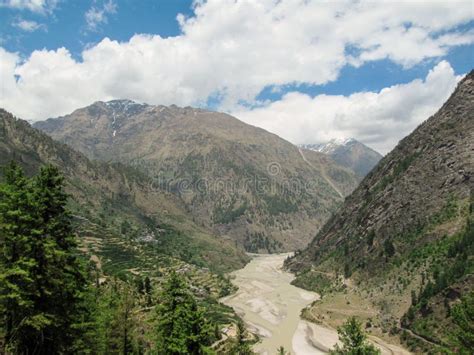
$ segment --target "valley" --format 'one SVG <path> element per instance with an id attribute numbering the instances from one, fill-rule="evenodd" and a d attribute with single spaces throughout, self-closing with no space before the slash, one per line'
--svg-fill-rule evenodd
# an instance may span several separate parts
<path id="1" fill-rule="evenodd" d="M 275 354 L 280 346 L 295 355 L 316 354 L 326 354 L 338 341 L 337 331 L 333 328 L 310 322 L 300 317 L 301 310 L 321 298 L 317 293 L 305 290 L 291 285 L 294 275 L 283 270 L 283 262 L 292 254 L 287 253 L 271 255 L 252 255 L 252 260 L 243 268 L 230 274 L 232 283 L 238 287 L 238 291 L 221 299 L 223 303 L 234 308 L 237 314 L 245 321 L 248 330 L 259 336 L 261 341 L 254 345 L 253 349 L 259 354 Z M 382 354 L 409 354 L 409 352 L 398 346 L 390 344 L 380 338 L 371 336 L 370 340 L 381 350 Z M 350 315 L 349 311 L 346 316 Z"/>
<path id="2" fill-rule="evenodd" d="M 470 1 L 398 1 L 192 0 L 166 1 L 90 0 L 0 0 L 0 319 L 0 355 L 371 355 L 474 354 L 474 7 Z"/>

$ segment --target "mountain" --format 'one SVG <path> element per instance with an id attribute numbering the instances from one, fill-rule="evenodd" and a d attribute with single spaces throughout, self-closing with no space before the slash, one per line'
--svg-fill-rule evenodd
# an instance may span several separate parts
<path id="1" fill-rule="evenodd" d="M 404 139 L 370 172 L 337 212 L 329 220 L 306 249 L 287 262 L 286 266 L 298 274 L 295 284 L 332 294 L 306 312 L 312 319 L 330 322 L 349 309 L 367 320 L 372 329 L 396 334 L 415 351 L 441 351 L 467 349 L 472 345 L 472 307 L 474 299 L 474 216 L 473 193 L 474 179 L 474 70 L 462 80 L 453 94 L 437 113 L 423 123 Z M 334 304 L 338 299 L 340 308 L 334 313 Z"/>
<path id="2" fill-rule="evenodd" d="M 382 159 L 382 155 L 374 150 L 353 138 L 349 138 L 347 139 L 334 139 L 326 143 L 314 144 L 305 144 L 299 145 L 300 148 L 320 152 L 331 156 L 337 163 L 354 171 L 358 175 L 362 177 L 368 174 L 371 169 Z"/>
<path id="3" fill-rule="evenodd" d="M 172 257 L 201 266 L 205 266 L 218 271 L 226 271 L 242 267 L 248 260 L 242 248 L 237 248 L 234 243 L 218 236 L 208 229 L 194 223 L 187 213 L 184 205 L 172 194 L 154 187 L 151 179 L 133 168 L 117 163 L 111 164 L 91 161 L 81 153 L 75 151 L 67 145 L 57 142 L 45 134 L 33 128 L 25 121 L 17 119 L 7 112 L 0 109 L 0 165 L 4 165 L 11 160 L 18 161 L 29 175 L 35 174 L 42 164 L 50 163 L 59 167 L 65 176 L 67 184 L 67 192 L 71 194 L 70 207 L 75 215 L 78 233 L 86 251 L 97 255 L 101 260 L 104 271 L 108 272 L 156 266 Z"/>
<path id="4" fill-rule="evenodd" d="M 359 181 L 352 171 L 339 165 L 321 153 L 300 150 L 290 143 L 262 129 L 248 125 L 226 114 L 188 107 L 141 105 L 129 100 L 114 100 L 107 102 L 98 102 L 65 116 L 36 123 L 35 127 L 42 130 L 57 140 L 67 144 L 94 160 L 123 163 L 131 166 L 150 178 L 156 187 L 174 195 L 198 224 L 222 236 L 228 236 L 251 252 L 269 252 L 293 250 L 306 246 L 313 235 Z"/>

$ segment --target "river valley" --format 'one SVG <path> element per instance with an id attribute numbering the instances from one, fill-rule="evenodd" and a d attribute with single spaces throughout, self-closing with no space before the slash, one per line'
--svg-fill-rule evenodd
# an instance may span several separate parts
<path id="1" fill-rule="evenodd" d="M 233 277 L 233 283 L 240 288 L 235 294 L 225 297 L 221 301 L 235 309 L 245 322 L 249 330 L 259 335 L 262 340 L 252 348 L 259 354 L 275 355 L 281 345 L 288 351 L 295 355 L 318 354 L 325 354 L 336 344 L 338 337 L 336 330 L 320 326 L 300 319 L 300 311 L 315 300 L 319 298 L 318 294 L 298 288 L 290 284 L 295 276 L 282 270 L 282 266 L 285 259 L 289 254 L 278 254 L 276 255 L 255 255 L 251 262 L 243 268 L 232 273 Z M 407 354 L 404 350 L 392 345 L 385 343 L 379 339 L 373 339 L 383 354 Z"/>

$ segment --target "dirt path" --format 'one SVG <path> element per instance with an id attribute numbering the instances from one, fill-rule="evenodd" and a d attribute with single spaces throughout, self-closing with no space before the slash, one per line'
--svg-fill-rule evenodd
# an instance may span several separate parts
<path id="1" fill-rule="evenodd" d="M 441 346 L 440 345 L 433 342 L 427 339 L 422 336 L 417 334 L 411 330 L 406 328 L 400 327 L 398 328 L 402 331 L 405 331 L 409 333 L 412 336 L 422 341 L 435 347 Z"/>
<path id="2" fill-rule="evenodd" d="M 327 175 L 325 170 L 324 168 L 318 169 L 309 161 L 308 161 L 303 152 L 302 149 L 298 148 L 298 150 L 303 160 L 310 166 L 321 173 L 322 176 L 331 187 L 338 193 L 341 198 L 344 198 L 344 196 L 334 183 L 331 180 Z"/>

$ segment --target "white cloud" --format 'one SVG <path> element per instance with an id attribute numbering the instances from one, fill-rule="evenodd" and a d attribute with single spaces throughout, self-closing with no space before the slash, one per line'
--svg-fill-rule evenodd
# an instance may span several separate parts
<path id="1" fill-rule="evenodd" d="M 44 14 L 51 13 L 56 7 L 59 1 L 60 0 L 0 0 L 0 7 L 5 7 L 15 9 L 23 10 L 27 10 L 38 13 Z"/>
<path id="2" fill-rule="evenodd" d="M 116 13 L 117 7 L 116 3 L 112 0 L 107 0 L 109 1 L 103 3 L 102 6 L 98 7 L 96 5 L 91 7 L 85 14 L 85 18 L 87 26 L 87 30 L 92 31 L 97 31 L 100 25 L 108 23 L 108 15 Z"/>
<path id="3" fill-rule="evenodd" d="M 33 32 L 38 30 L 41 29 L 45 30 L 46 26 L 35 21 L 25 20 L 20 18 L 15 23 L 14 21 L 13 26 L 27 32 Z"/>
<path id="4" fill-rule="evenodd" d="M 315 97 L 296 92 L 287 93 L 281 100 L 253 110 L 243 109 L 232 113 L 247 123 L 262 127 L 294 143 L 313 143 L 324 142 L 334 138 L 355 137 L 382 153 L 386 153 L 393 148 L 400 139 L 407 135 L 422 122 L 437 111 L 450 95 L 461 77 L 456 75 L 448 62 L 442 61 L 432 69 L 424 80 L 418 79 L 408 83 L 392 86 L 384 89 L 377 93 L 371 92 L 361 92 L 346 96 L 319 95 Z"/>
<path id="5" fill-rule="evenodd" d="M 474 19 L 471 2 L 437 1 L 428 4 L 421 2 L 400 2 L 286 1 L 266 0 L 254 1 L 210 0 L 196 2 L 193 17 L 177 16 L 183 33 L 174 37 L 163 38 L 158 35 L 138 34 L 126 42 L 117 42 L 107 38 L 83 51 L 81 60 L 73 59 L 66 48 L 34 51 L 28 58 L 20 58 L 17 54 L 1 51 L 2 85 L 10 87 L 0 95 L 0 106 L 5 108 L 26 119 L 36 120 L 64 114 L 97 100 L 125 98 L 156 104 L 204 105 L 211 96 L 223 98 L 218 109 L 229 111 L 235 109 L 240 101 L 253 102 L 260 91 L 267 86 L 278 88 L 287 84 L 300 84 L 321 85 L 337 79 L 341 69 L 346 65 L 359 65 L 365 62 L 386 58 L 403 66 L 410 66 L 430 58 L 443 57 L 453 45 L 473 43 L 473 33 L 459 30 L 459 25 Z M 104 15 L 91 15 L 91 24 L 104 22 L 105 14 L 116 10 L 111 2 L 108 8 L 96 6 Z"/>

